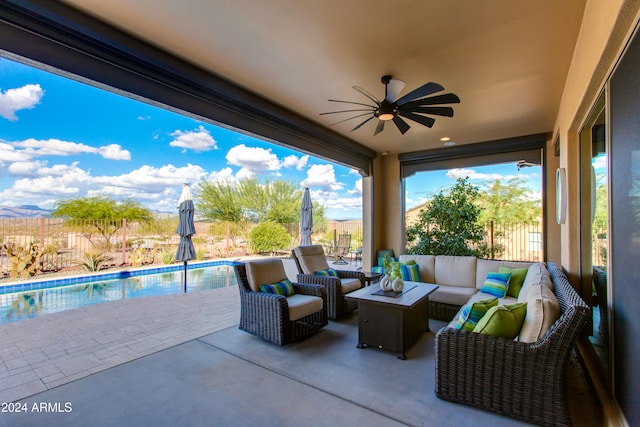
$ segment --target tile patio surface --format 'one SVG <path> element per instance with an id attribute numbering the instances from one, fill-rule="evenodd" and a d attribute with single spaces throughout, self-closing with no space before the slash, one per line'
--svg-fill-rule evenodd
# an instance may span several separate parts
<path id="1" fill-rule="evenodd" d="M 237 329 L 239 314 L 239 291 L 234 286 L 210 291 L 109 302 L 0 326 L 0 402 L 23 401 L 31 408 L 33 403 L 71 402 L 73 410 L 69 413 L 0 414 L 0 426 L 37 425 L 306 425 L 478 425 L 513 426 L 525 424 L 503 417 L 437 399 L 433 392 L 433 332 L 425 333 L 407 354 L 409 360 L 401 361 L 391 354 L 374 349 L 356 349 L 357 314 L 328 326 L 308 339 L 283 347 L 274 346 Z M 578 426 L 599 426 L 601 415 L 580 368 L 574 359 L 569 374 L 574 424 Z M 445 323 L 432 321 L 431 328 L 434 332 Z M 288 275 L 296 269 L 286 260 Z"/>

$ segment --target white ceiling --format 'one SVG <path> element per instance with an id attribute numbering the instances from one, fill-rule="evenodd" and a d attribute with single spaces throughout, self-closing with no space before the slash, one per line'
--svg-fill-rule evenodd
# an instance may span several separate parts
<path id="1" fill-rule="evenodd" d="M 176 55 L 226 78 L 312 120 L 327 126 L 349 115 L 320 116 L 319 113 L 341 109 L 342 105 L 327 101 L 331 98 L 359 102 L 368 100 L 351 86 L 361 86 L 380 98 L 384 98 L 384 88 L 379 78 L 386 73 L 406 82 L 405 93 L 429 81 L 437 82 L 460 97 L 462 103 L 454 105 L 454 118 L 435 116 L 436 122 L 431 129 L 410 121 L 411 129 L 403 136 L 391 122 L 374 138 L 375 119 L 358 130 L 349 131 L 363 119 L 355 119 L 332 127 L 337 131 L 379 152 L 408 152 L 442 147 L 441 137 L 447 136 L 459 144 L 464 144 L 552 131 L 574 46 L 580 27 L 585 0 L 546 0 L 524 1 L 501 0 L 199 0 L 63 0 L 69 4 Z"/>

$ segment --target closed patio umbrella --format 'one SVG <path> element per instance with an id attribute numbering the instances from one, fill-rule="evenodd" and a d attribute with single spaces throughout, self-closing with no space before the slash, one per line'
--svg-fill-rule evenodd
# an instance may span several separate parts
<path id="1" fill-rule="evenodd" d="M 192 240 L 192 235 L 196 234 L 194 223 L 194 205 L 189 184 L 185 183 L 183 187 L 178 207 L 179 211 L 179 221 L 177 231 L 180 237 L 180 241 L 175 259 L 184 262 L 184 292 L 187 292 L 187 261 L 196 258 L 196 252 Z"/>
<path id="2" fill-rule="evenodd" d="M 312 244 L 311 236 L 312 232 L 313 223 L 312 204 L 310 193 L 308 188 L 305 188 L 301 206 L 300 226 L 301 230 L 301 235 L 300 246 L 307 246 Z"/>

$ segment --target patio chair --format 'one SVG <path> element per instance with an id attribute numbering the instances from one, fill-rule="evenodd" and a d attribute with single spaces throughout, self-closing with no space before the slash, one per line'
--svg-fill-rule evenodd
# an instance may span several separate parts
<path id="1" fill-rule="evenodd" d="M 337 276 L 325 275 L 329 271 L 329 267 L 323 247 L 320 245 L 311 245 L 309 246 L 297 246 L 292 252 L 298 270 L 297 281 L 301 283 L 318 284 L 322 285 L 327 289 L 328 309 L 328 317 L 331 319 L 336 319 L 350 313 L 358 307 L 356 302 L 347 301 L 344 297 L 347 293 L 351 292 L 364 286 L 365 276 L 361 271 L 339 270 L 333 270 Z"/>
<path id="2" fill-rule="evenodd" d="M 351 234 L 340 234 L 336 247 L 330 255 L 337 258 L 333 263 L 335 264 L 346 265 L 349 263 L 343 257 L 347 256 L 350 250 L 351 240 Z"/>
<path id="3" fill-rule="evenodd" d="M 259 337 L 266 341 L 279 345 L 283 345 L 297 341 L 317 331 L 328 324 L 327 313 L 327 294 L 325 288 L 320 285 L 292 283 L 294 294 L 287 296 L 261 291 L 261 285 L 277 284 L 287 278 L 285 270 L 281 259 L 273 258 L 267 258 L 234 265 L 240 296 L 241 311 L 239 329 Z"/>

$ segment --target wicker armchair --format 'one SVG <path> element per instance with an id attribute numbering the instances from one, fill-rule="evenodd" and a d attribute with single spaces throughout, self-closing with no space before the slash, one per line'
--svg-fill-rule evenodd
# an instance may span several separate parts
<path id="1" fill-rule="evenodd" d="M 322 285 L 326 288 L 328 301 L 328 317 L 331 319 L 336 319 L 352 312 L 357 308 L 357 303 L 353 301 L 348 301 L 343 297 L 348 293 L 364 286 L 364 273 L 359 271 L 337 270 L 338 277 L 330 276 L 321 276 L 314 274 L 317 271 L 330 269 L 322 245 L 311 245 L 309 246 L 299 246 L 293 249 L 292 254 L 299 272 L 296 279 L 300 283 L 317 284 Z"/>
<path id="2" fill-rule="evenodd" d="M 315 332 L 328 324 L 327 313 L 327 297 L 326 290 L 320 285 L 292 283 L 296 294 L 288 297 L 258 291 L 260 284 L 266 284 L 275 283 L 287 277 L 281 259 L 263 259 L 235 265 L 234 269 L 237 278 L 240 295 L 241 311 L 239 329 L 257 336 L 269 342 L 279 345 L 283 345 L 297 341 Z M 320 310 L 314 311 L 304 306 L 310 302 L 316 309 L 320 305 Z"/>
<path id="3" fill-rule="evenodd" d="M 436 394 L 439 398 L 472 406 L 540 425 L 561 426 L 571 426 L 568 404 L 567 370 L 571 352 L 583 328 L 590 318 L 589 308 L 571 286 L 562 270 L 555 264 L 549 263 L 548 268 L 561 309 L 561 317 L 541 339 L 534 343 L 526 343 L 445 327 L 436 334 Z"/>

